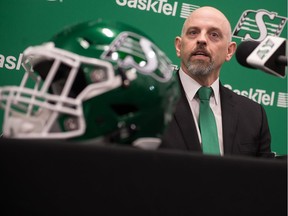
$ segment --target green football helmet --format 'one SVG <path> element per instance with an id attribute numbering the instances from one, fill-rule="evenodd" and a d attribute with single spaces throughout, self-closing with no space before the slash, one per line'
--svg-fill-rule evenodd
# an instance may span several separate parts
<path id="1" fill-rule="evenodd" d="M 1 104 L 5 111 L 3 130 L 3 136 L 7 138 L 36 139 L 65 139 L 108 143 L 131 144 L 137 146 L 157 144 L 164 130 L 172 117 L 174 106 L 179 96 L 178 83 L 170 59 L 143 33 L 128 25 L 121 23 L 111 23 L 98 20 L 83 23 L 67 28 L 53 37 L 50 41 L 41 45 L 28 47 L 23 53 L 23 65 L 25 73 L 19 86 L 7 86 L 1 88 Z"/>

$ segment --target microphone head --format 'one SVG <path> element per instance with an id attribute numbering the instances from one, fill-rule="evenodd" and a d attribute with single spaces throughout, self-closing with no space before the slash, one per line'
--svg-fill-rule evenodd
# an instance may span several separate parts
<path id="1" fill-rule="evenodd" d="M 236 50 L 235 56 L 236 54 L 236 59 L 238 62 L 240 64 L 245 67 L 253 69 L 257 69 L 247 63 L 247 61 L 246 61 L 248 57 L 253 51 L 260 43 L 260 42 L 250 40 L 246 40 L 239 44 Z"/>

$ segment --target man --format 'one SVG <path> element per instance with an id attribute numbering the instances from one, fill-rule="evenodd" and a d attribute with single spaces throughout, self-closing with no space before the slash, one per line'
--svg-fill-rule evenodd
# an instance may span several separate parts
<path id="1" fill-rule="evenodd" d="M 182 95 L 175 112 L 173 120 L 163 137 L 162 143 L 160 148 L 165 148 L 177 150 L 201 152 L 205 154 L 204 150 L 204 146 L 202 134 L 206 127 L 200 127 L 200 101 L 198 91 L 202 86 L 212 88 L 212 95 L 209 100 L 211 108 L 215 117 L 217 128 L 215 141 L 211 143 L 216 144 L 217 152 L 207 152 L 207 154 L 220 155 L 233 155 L 270 156 L 272 155 L 270 146 L 271 140 L 270 132 L 265 111 L 261 105 L 247 98 L 240 96 L 223 86 L 219 80 L 220 71 L 223 63 L 231 59 L 236 49 L 236 43 L 231 41 L 231 27 L 229 22 L 223 13 L 216 9 L 211 7 L 201 7 L 192 12 L 183 25 L 181 37 L 176 37 L 175 42 L 176 54 L 181 60 L 181 67 L 178 73 L 182 91 Z M 208 140 L 212 135 L 208 131 Z"/>

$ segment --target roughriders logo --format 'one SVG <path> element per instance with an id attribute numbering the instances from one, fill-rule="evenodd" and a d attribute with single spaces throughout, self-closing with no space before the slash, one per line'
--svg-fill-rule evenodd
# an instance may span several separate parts
<path id="1" fill-rule="evenodd" d="M 123 32 L 117 36 L 114 41 L 110 44 L 109 48 L 103 52 L 100 59 L 105 59 L 111 61 L 117 62 L 118 66 L 128 69 L 132 67 L 136 69 L 139 72 L 145 75 L 149 75 L 160 82 L 166 82 L 170 80 L 172 76 L 173 70 L 170 59 L 154 44 L 149 40 L 135 33 L 131 32 Z M 137 56 L 140 60 L 136 60 L 133 56 Z"/>
<path id="2" fill-rule="evenodd" d="M 286 23 L 287 19 L 288 18 L 280 16 L 275 12 L 270 12 L 266 10 L 262 9 L 256 11 L 254 10 L 248 10 L 244 11 L 237 24 L 233 32 L 233 37 L 237 38 L 241 38 L 242 40 L 246 40 L 248 39 L 256 41 L 261 41 L 265 39 L 267 35 L 275 36 L 279 36 L 281 33 Z"/>

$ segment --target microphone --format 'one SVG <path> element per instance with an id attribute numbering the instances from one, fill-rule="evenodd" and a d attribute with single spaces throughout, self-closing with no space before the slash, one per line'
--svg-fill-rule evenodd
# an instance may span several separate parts
<path id="1" fill-rule="evenodd" d="M 236 59 L 238 63 L 245 67 L 253 69 L 259 69 L 267 73 L 283 78 L 285 77 L 285 66 L 287 66 L 287 56 L 285 55 L 286 51 L 286 39 L 278 37 L 272 36 L 267 36 L 262 42 L 254 41 L 250 40 L 244 41 L 239 45 L 236 51 Z"/>

